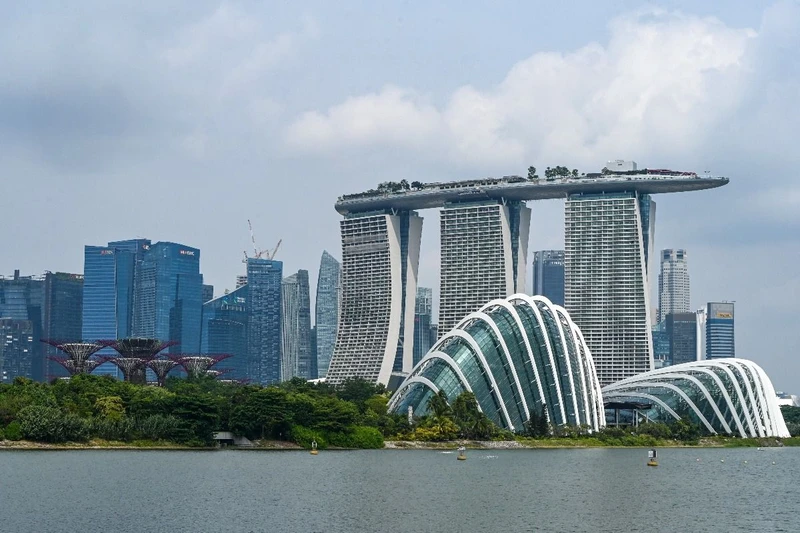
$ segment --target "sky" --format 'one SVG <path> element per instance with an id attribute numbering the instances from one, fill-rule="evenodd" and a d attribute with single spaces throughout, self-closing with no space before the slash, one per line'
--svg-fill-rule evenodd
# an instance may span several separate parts
<path id="1" fill-rule="evenodd" d="M 202 273 L 220 295 L 244 271 L 243 250 L 251 250 L 247 219 L 252 221 L 258 248 L 271 249 L 282 239 L 276 258 L 284 261 L 285 275 L 304 268 L 315 282 L 322 250 L 341 256 L 335 200 L 340 194 L 363 191 L 387 180 L 442 181 L 526 173 L 527 167 L 563 166 L 596 172 L 610 159 L 634 159 L 642 167 L 690 170 L 730 177 L 731 184 L 716 190 L 657 196 L 656 247 L 688 250 L 693 308 L 710 301 L 736 301 L 736 354 L 762 365 L 778 389 L 800 394 L 800 328 L 796 327 L 800 292 L 800 189 L 796 126 L 800 123 L 800 2 L 725 1 L 690 1 L 634 2 L 442 1 L 306 1 L 52 1 L 0 3 L 0 209 L 4 230 L 0 274 L 83 271 L 83 245 L 137 237 L 177 242 L 200 248 Z M 563 201 L 530 202 L 533 213 L 529 250 L 563 248 Z M 425 210 L 419 284 L 438 288 L 438 213 Z"/>

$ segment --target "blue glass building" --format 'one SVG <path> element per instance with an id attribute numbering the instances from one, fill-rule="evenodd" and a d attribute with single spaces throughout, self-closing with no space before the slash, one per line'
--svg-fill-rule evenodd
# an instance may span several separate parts
<path id="1" fill-rule="evenodd" d="M 706 358 L 710 359 L 735 357 L 734 314 L 734 303 L 730 302 L 709 302 L 707 305 L 706 324 Z"/>
<path id="2" fill-rule="evenodd" d="M 58 273 L 46 272 L 44 279 L 44 292 L 42 339 L 58 340 L 64 342 L 77 342 L 82 341 L 83 275 L 57 272 Z M 48 358 L 52 356 L 60 355 L 55 347 L 48 345 L 44 345 L 44 378 L 49 380 L 50 378 L 66 376 L 68 372 L 60 365 Z"/>
<path id="3" fill-rule="evenodd" d="M 84 246 L 84 270 L 82 340 L 91 341 L 129 337 L 132 331 L 134 296 L 134 280 L 137 267 L 150 246 L 150 241 L 145 238 L 110 242 L 106 246 Z M 120 377 L 117 367 L 110 363 L 106 363 L 95 369 L 94 374 L 104 374 Z M 111 356 L 115 353 L 110 347 L 99 353 Z"/>
<path id="4" fill-rule="evenodd" d="M 43 283 L 41 279 L 28 276 L 20 276 L 19 270 L 15 270 L 13 278 L 0 277 L 0 319 L 5 319 L 3 329 L 4 334 L 0 340 L 0 360 L 2 364 L 0 369 L 8 380 L 20 376 L 41 381 L 44 377 L 43 348 L 40 341 L 42 327 Z"/>
<path id="5" fill-rule="evenodd" d="M 233 379 L 258 381 L 257 366 L 248 358 L 247 347 L 247 333 L 248 313 L 247 304 L 248 286 L 244 285 L 234 291 L 209 301 L 203 304 L 201 338 L 201 354 L 232 354 L 231 358 L 225 361 L 225 368 L 232 370 L 224 377 Z"/>
<path id="6" fill-rule="evenodd" d="M 431 288 L 421 287 L 417 287 L 415 307 L 414 341 L 413 364 L 415 365 L 420 362 L 430 349 L 437 338 L 432 335 L 432 310 L 433 292 Z"/>
<path id="7" fill-rule="evenodd" d="M 180 345 L 171 347 L 170 351 L 176 353 L 199 353 L 201 332 L 203 279 L 199 269 L 200 250 L 182 244 L 169 242 L 159 242 L 149 247 L 136 269 L 134 308 L 132 336 L 154 338 L 163 341 L 178 341 Z"/>
<path id="8" fill-rule="evenodd" d="M 307 270 L 300 270 L 282 281 L 281 311 L 282 315 L 282 380 L 287 381 L 297 376 L 306 380 L 316 378 L 312 373 L 312 357 L 316 359 L 316 353 L 311 353 L 311 324 L 309 278 Z"/>
<path id="9" fill-rule="evenodd" d="M 557 305 L 564 306 L 564 288 L 565 284 L 564 269 L 565 254 L 564 250 L 543 250 L 534 252 L 533 273 L 533 294 L 547 297 L 552 302 Z"/>
<path id="10" fill-rule="evenodd" d="M 247 258 L 247 285 L 249 289 L 247 301 L 248 313 L 248 357 L 257 367 L 255 371 L 259 377 L 258 382 L 264 385 L 281 382 L 281 357 L 282 351 L 281 332 L 282 322 L 281 317 L 282 261 L 257 258 Z"/>
<path id="11" fill-rule="evenodd" d="M 315 319 L 316 337 L 316 359 L 317 369 L 316 376 L 322 378 L 326 377 L 335 346 L 338 325 L 340 282 L 341 267 L 339 262 L 326 251 L 323 251 L 319 271 L 316 292 Z"/>

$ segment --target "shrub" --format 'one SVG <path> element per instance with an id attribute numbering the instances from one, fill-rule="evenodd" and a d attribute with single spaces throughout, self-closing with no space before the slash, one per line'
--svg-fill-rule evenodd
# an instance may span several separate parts
<path id="1" fill-rule="evenodd" d="M 378 428 L 362 426 L 356 426 L 349 432 L 330 433 L 326 436 L 328 445 L 344 448 L 369 449 L 379 449 L 384 447 L 384 442 L 383 437 Z"/>
<path id="2" fill-rule="evenodd" d="M 85 420 L 73 414 L 64 414 L 59 408 L 32 405 L 20 410 L 18 417 L 22 434 L 26 439 L 43 442 L 53 442 L 84 441 L 88 439 L 90 432 L 90 424 Z"/>
<path id="3" fill-rule="evenodd" d="M 108 440 L 125 441 L 131 441 L 134 437 L 134 423 L 130 419 L 126 418 L 96 418 L 91 421 L 91 431 L 92 435 Z"/>
<path id="4" fill-rule="evenodd" d="M 152 440 L 173 440 L 177 434 L 180 421 L 175 417 L 168 415 L 152 415 L 135 420 L 135 430 L 141 438 Z"/>
<path id="5" fill-rule="evenodd" d="M 291 426 L 290 432 L 291 436 L 291 440 L 304 448 L 308 449 L 312 449 L 312 442 L 316 441 L 318 449 L 323 449 L 327 448 L 327 441 L 321 433 L 298 425 Z"/>
<path id="6" fill-rule="evenodd" d="M 12 421 L 6 428 L 4 432 L 6 440 L 17 441 L 22 440 L 22 433 L 20 427 L 20 423 L 17 421 Z"/>

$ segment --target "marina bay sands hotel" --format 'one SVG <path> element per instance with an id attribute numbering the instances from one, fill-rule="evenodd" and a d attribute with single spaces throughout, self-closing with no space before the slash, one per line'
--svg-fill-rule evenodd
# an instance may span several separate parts
<path id="1" fill-rule="evenodd" d="M 438 330 L 441 336 L 490 301 L 525 291 L 531 209 L 525 205 L 529 200 L 565 199 L 565 307 L 582 331 L 595 362 L 601 386 L 653 369 L 653 350 L 650 328 L 649 262 L 654 256 L 655 203 L 650 195 L 708 189 L 728 184 L 729 179 L 665 170 L 637 170 L 635 162 L 616 162 L 601 173 L 530 179 L 517 176 L 442 183 L 388 184 L 376 190 L 341 196 L 334 206 L 344 218 L 340 222 L 342 241 L 342 288 L 338 334 L 326 381 L 335 384 L 356 376 L 387 385 L 393 372 L 408 373 L 413 365 L 414 314 L 423 219 L 418 210 L 440 208 L 441 267 Z"/>

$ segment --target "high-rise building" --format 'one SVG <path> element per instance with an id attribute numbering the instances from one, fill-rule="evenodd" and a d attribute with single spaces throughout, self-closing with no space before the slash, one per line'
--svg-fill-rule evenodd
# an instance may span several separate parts
<path id="1" fill-rule="evenodd" d="M 669 336 L 666 330 L 666 324 L 663 322 L 652 326 L 651 330 L 654 355 L 654 368 L 661 368 L 670 365 L 670 341 Z"/>
<path id="2" fill-rule="evenodd" d="M 564 256 L 565 252 L 562 250 L 544 250 L 534 252 L 533 273 L 533 295 L 541 295 L 547 297 L 553 304 L 564 306 Z"/>
<path id="3" fill-rule="evenodd" d="M 248 313 L 247 301 L 248 289 L 247 284 L 229 293 L 209 301 L 203 304 L 203 312 L 201 336 L 201 354 L 230 354 L 232 358 L 225 360 L 225 366 L 231 370 L 225 377 L 240 380 L 259 381 L 257 362 L 250 361 L 247 349 L 247 335 Z"/>
<path id="4" fill-rule="evenodd" d="M 581 329 L 593 356 L 601 385 L 605 386 L 625 378 L 654 369 L 651 331 L 648 265 L 651 256 L 655 217 L 655 204 L 648 194 L 624 193 L 576 194 L 568 196 L 565 212 L 565 306 L 575 322 Z"/>
<path id="5" fill-rule="evenodd" d="M 415 309 L 414 342 L 413 365 L 415 365 L 426 355 L 437 338 L 431 337 L 432 329 L 432 312 L 433 292 L 431 288 L 422 287 L 418 287 L 417 291 Z"/>
<path id="6" fill-rule="evenodd" d="M 34 373 L 35 361 L 37 357 L 38 339 L 36 339 L 35 321 L 9 318 L 0 318 L 0 380 L 5 383 L 10 383 L 18 377 L 32 378 Z"/>
<path id="7" fill-rule="evenodd" d="M 696 313 L 670 313 L 666 315 L 665 322 L 665 330 L 669 338 L 670 354 L 670 364 L 675 365 L 695 361 L 697 361 L 697 320 Z"/>
<path id="8" fill-rule="evenodd" d="M 706 314 L 707 310 L 706 307 L 696 310 L 696 326 L 697 330 L 696 334 L 697 342 L 697 360 L 701 360 L 706 359 L 706 351 L 705 353 L 706 345 Z"/>
<path id="9" fill-rule="evenodd" d="M 710 302 L 707 304 L 706 321 L 706 358 L 709 359 L 735 357 L 734 312 L 734 302 Z"/>
<path id="10" fill-rule="evenodd" d="M 153 338 L 163 341 L 178 341 L 178 345 L 169 348 L 171 353 L 199 353 L 200 347 L 202 312 L 202 274 L 200 274 L 200 250 L 182 244 L 167 242 L 158 242 L 149 247 L 136 269 L 133 330 L 133 336 Z"/>
<path id="11" fill-rule="evenodd" d="M 202 284 L 202 302 L 205 303 L 213 299 L 214 297 L 214 289 L 213 285 L 207 284 Z"/>
<path id="12" fill-rule="evenodd" d="M 43 306 L 43 281 L 40 277 L 20 276 L 19 270 L 15 270 L 12 278 L 0 277 L 0 319 L 9 319 L 3 324 L 7 335 L 1 338 L 5 343 L 4 370 L 9 381 L 19 376 L 41 381 L 45 379 L 44 368 L 44 350 L 41 342 Z"/>
<path id="13" fill-rule="evenodd" d="M 298 272 L 284 279 L 282 283 L 281 309 L 282 323 L 282 361 L 281 372 L 283 381 L 287 381 L 295 377 L 300 377 L 307 380 L 312 378 L 311 325 L 309 277 L 307 270 L 299 270 Z"/>
<path id="14" fill-rule="evenodd" d="M 690 313 L 690 283 L 688 271 L 688 259 L 686 251 L 681 249 L 666 249 L 661 251 L 661 255 L 659 279 L 659 294 L 658 323 L 662 322 L 669 313 Z"/>
<path id="15" fill-rule="evenodd" d="M 339 315 L 339 300 L 341 289 L 340 279 L 341 273 L 340 263 L 326 251 L 323 251 L 321 259 L 316 290 L 315 317 L 317 377 L 322 378 L 326 377 L 335 346 Z"/>
<path id="16" fill-rule="evenodd" d="M 422 225 L 422 219 L 416 212 L 395 210 L 388 213 L 370 213 L 349 215 L 340 222 L 342 238 L 342 289 L 341 312 L 334 353 L 327 374 L 327 381 L 337 385 L 349 377 L 360 377 L 373 382 L 387 384 L 393 371 L 411 371 L 413 360 L 414 311 Z"/>
<path id="17" fill-rule="evenodd" d="M 150 241 L 146 239 L 134 239 L 130 240 L 109 242 L 107 246 L 84 246 L 84 282 L 82 328 L 82 340 L 87 341 L 105 340 L 129 337 L 132 331 L 134 308 L 134 281 L 136 269 L 144 254 L 150 248 Z M 117 367 L 111 363 L 103 363 L 93 373 L 121 377 Z M 112 356 L 116 353 L 109 347 L 98 353 Z"/>
<path id="18" fill-rule="evenodd" d="M 247 276 L 245 275 L 237 275 L 236 277 L 236 281 L 235 288 L 237 289 L 247 284 Z"/>
<path id="19" fill-rule="evenodd" d="M 281 318 L 282 262 L 263 258 L 247 258 L 248 314 L 248 357 L 256 367 L 252 370 L 258 377 L 258 382 L 265 385 L 281 382 L 281 330 L 282 322 Z"/>
<path id="20" fill-rule="evenodd" d="M 442 333 L 447 333 L 469 314 L 478 310 L 489 301 L 506 297 L 525 290 L 527 250 L 531 210 L 521 202 L 495 202 L 448 203 L 440 212 L 441 232 L 441 277 L 438 325 Z"/>
<path id="21" fill-rule="evenodd" d="M 311 360 L 311 379 L 315 379 L 319 378 L 319 374 L 317 354 L 318 354 L 317 347 L 317 335 L 316 328 L 315 326 L 311 328 L 310 337 L 310 351 L 312 355 Z"/>
<path id="22" fill-rule="evenodd" d="M 44 280 L 42 338 L 67 342 L 82 342 L 83 285 L 84 281 L 83 275 L 77 274 L 45 272 Z M 44 345 L 44 379 L 66 376 L 67 372 L 62 366 L 49 359 L 53 356 L 60 355 L 55 347 L 48 345 Z"/>

